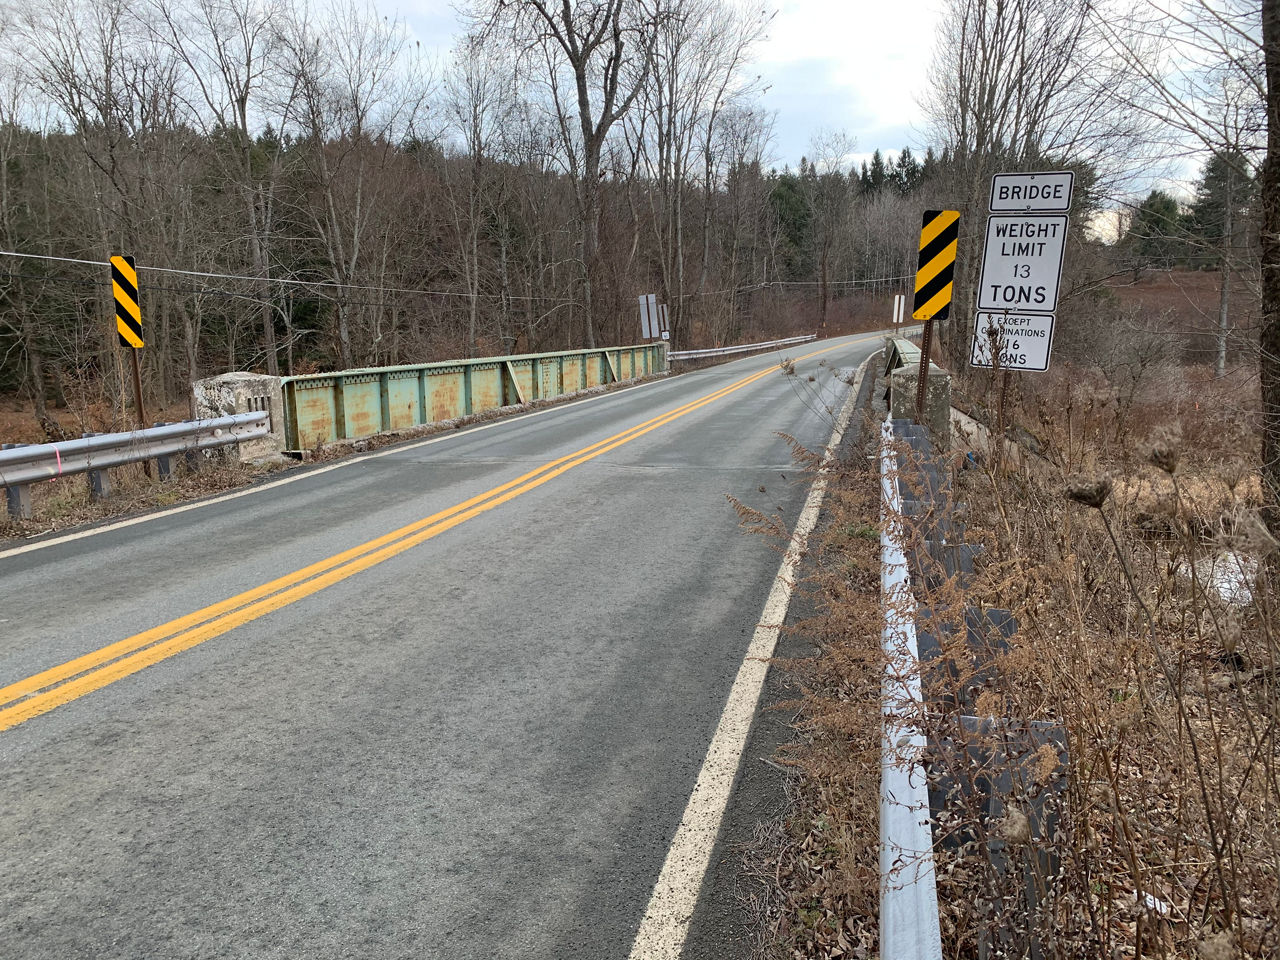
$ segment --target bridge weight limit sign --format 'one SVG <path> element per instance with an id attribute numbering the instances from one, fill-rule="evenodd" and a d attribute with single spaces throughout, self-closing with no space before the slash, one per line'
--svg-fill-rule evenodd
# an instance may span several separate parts
<path id="1" fill-rule="evenodd" d="M 969 362 L 975 366 L 1041 372 L 1048 368 L 1062 270 L 1074 176 L 1070 171 L 994 175 Z"/>

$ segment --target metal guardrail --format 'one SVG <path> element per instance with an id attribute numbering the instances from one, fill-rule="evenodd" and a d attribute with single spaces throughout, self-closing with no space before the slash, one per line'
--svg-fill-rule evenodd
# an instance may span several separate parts
<path id="1" fill-rule="evenodd" d="M 886 365 L 885 374 L 901 367 L 919 366 L 921 352 L 919 346 L 904 338 L 886 338 Z"/>
<path id="2" fill-rule="evenodd" d="M 974 824 L 998 825 L 1014 805 L 1027 819 L 1032 838 L 1055 836 L 1070 762 L 1067 732 L 1060 722 L 990 715 L 981 698 L 998 683 L 1000 657 L 1009 653 L 1019 625 L 1011 610 L 964 602 L 982 546 L 966 543 L 947 455 L 949 442 L 932 428 L 890 415 L 882 430 L 882 588 L 885 613 L 880 818 L 880 956 L 886 960 L 941 960 L 934 852 L 937 847 L 988 858 L 987 866 L 1002 879 L 991 895 L 1006 909 L 1020 910 L 1028 919 L 1050 913 L 1058 862 L 1049 844 L 1007 844 L 994 835 L 975 843 Z M 1049 952 L 1033 923 L 1020 930 L 979 930 L 978 955 L 1043 956 Z M 1046 774 L 1042 765 L 1047 750 L 1057 757 L 1054 769 Z"/>
<path id="3" fill-rule="evenodd" d="M 0 451 L 0 487 L 6 488 L 10 515 L 26 518 L 31 516 L 29 487 L 32 483 L 72 474 L 93 473 L 117 466 L 233 444 L 270 434 L 270 418 L 266 410 L 164 425 L 137 431 L 94 435 L 75 440 L 12 447 Z"/>
<path id="4" fill-rule="evenodd" d="M 667 371 L 666 344 L 657 343 L 636 346 L 447 361 L 427 364 L 350 370 L 331 373 L 281 378 L 285 414 L 284 447 L 297 452 L 324 443 L 368 437 L 380 433 L 459 418 L 499 408 L 572 393 L 615 382 Z"/>
<path id="5" fill-rule="evenodd" d="M 881 563 L 883 603 L 886 611 L 882 639 L 886 665 L 882 694 L 883 719 L 880 798 L 880 951 L 885 960 L 941 960 L 942 953 L 928 781 L 923 762 L 927 739 L 917 720 L 923 699 L 916 628 L 916 607 L 906 555 L 906 535 L 892 422 L 886 420 L 882 429 L 880 458 L 882 499 Z"/>
<path id="6" fill-rule="evenodd" d="M 667 356 L 668 360 L 687 360 L 716 357 L 759 350 L 763 350 L 809 342 L 817 339 L 817 334 L 766 342 L 729 347 L 698 350 L 668 352 Z"/>

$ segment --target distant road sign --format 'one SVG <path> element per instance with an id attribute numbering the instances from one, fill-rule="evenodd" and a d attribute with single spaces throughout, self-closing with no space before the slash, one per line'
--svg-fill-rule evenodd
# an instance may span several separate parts
<path id="1" fill-rule="evenodd" d="M 993 367 L 997 358 L 1001 369 L 1043 372 L 1048 369 L 1055 319 L 1053 315 L 976 313 L 970 362 L 975 367 Z"/>
<path id="2" fill-rule="evenodd" d="M 641 326 L 641 335 L 643 339 L 650 339 L 658 337 L 658 329 L 656 299 L 656 294 L 645 294 L 638 297 Z"/>
<path id="3" fill-rule="evenodd" d="M 993 212 L 1064 213 L 1069 211 L 1073 194 L 1074 173 L 1070 171 L 998 174 L 992 177 L 992 189 L 989 210 Z"/>
<path id="4" fill-rule="evenodd" d="M 947 317 L 952 298 L 954 265 L 957 249 L 959 212 L 952 210 L 933 210 L 924 212 L 920 239 L 913 311 L 913 320 L 926 320 L 936 317 L 941 320 Z"/>
<path id="5" fill-rule="evenodd" d="M 1037 215 L 991 215 L 988 222 L 977 309 L 1026 313 L 1053 313 L 1057 305 L 1068 220 L 1067 216 Z"/>

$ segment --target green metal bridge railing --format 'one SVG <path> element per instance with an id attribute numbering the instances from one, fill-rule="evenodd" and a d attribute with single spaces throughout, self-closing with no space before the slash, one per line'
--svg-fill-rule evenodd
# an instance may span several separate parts
<path id="1" fill-rule="evenodd" d="M 281 378 L 285 418 L 285 447 L 291 450 L 307 449 L 322 443 L 367 437 L 384 432 L 458 418 L 506 406 L 569 394 L 605 384 L 667 371 L 666 344 L 656 343 L 625 347 L 449 361 L 417 365 L 358 369 L 330 373 Z"/>

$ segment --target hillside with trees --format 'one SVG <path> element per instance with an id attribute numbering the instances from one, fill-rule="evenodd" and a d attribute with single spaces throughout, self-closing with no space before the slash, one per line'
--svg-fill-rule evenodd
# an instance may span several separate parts
<path id="1" fill-rule="evenodd" d="M 821 135 L 796 171 L 771 164 L 771 117 L 763 111 L 749 63 L 769 21 L 720 0 L 580 4 L 570 18 L 532 3 L 479 8 L 448 64 L 433 72 L 401 23 L 354 3 L 316 12 L 253 0 L 158 0 L 143 7 L 40 0 L 0 24 L 0 388 L 36 408 L 91 405 L 123 412 L 107 258 L 132 254 L 140 269 L 148 345 L 142 356 L 146 388 L 161 405 L 183 398 L 192 379 L 233 369 L 286 373 L 624 343 L 637 339 L 635 297 L 650 291 L 669 304 L 676 345 L 713 345 L 844 323 L 854 295 L 904 289 L 911 279 L 919 210 L 941 201 L 940 164 L 931 151 L 918 163 L 908 149 L 853 170 L 851 138 Z"/>

